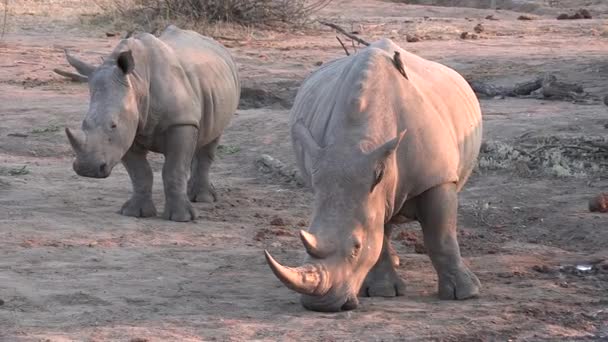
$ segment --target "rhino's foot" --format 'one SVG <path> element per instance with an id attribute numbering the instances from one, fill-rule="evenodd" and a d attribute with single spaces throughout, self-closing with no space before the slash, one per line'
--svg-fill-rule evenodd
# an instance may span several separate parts
<path id="1" fill-rule="evenodd" d="M 195 189 L 193 186 L 188 189 L 188 196 L 191 202 L 207 203 L 212 203 L 217 201 L 217 192 L 211 183 L 208 187 Z"/>
<path id="2" fill-rule="evenodd" d="M 359 296 L 364 297 L 388 297 L 403 296 L 405 293 L 406 286 L 404 282 L 397 274 L 392 265 L 394 261 L 390 257 L 390 267 L 374 267 L 367 276 L 359 292 Z"/>
<path id="3" fill-rule="evenodd" d="M 194 220 L 196 217 L 196 213 L 194 209 L 188 199 L 184 197 L 183 199 L 171 199 L 167 198 L 167 201 L 165 205 L 165 209 L 163 214 L 163 218 L 173 221 L 180 222 L 185 222 Z"/>
<path id="4" fill-rule="evenodd" d="M 156 216 L 157 212 L 154 203 L 150 197 L 143 198 L 134 196 L 124 203 L 119 213 L 126 216 L 139 217 L 149 217 Z"/>
<path id="5" fill-rule="evenodd" d="M 456 299 L 459 300 L 471 298 L 478 296 L 481 285 L 478 279 L 466 266 L 462 266 L 454 272 L 444 272 L 439 274 L 439 281 L 438 286 L 439 294 L 439 298 L 445 300 L 452 300 Z"/>

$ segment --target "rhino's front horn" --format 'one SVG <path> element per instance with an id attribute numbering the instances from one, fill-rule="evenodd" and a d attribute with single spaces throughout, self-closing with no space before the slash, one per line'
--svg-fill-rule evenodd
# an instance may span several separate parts
<path id="1" fill-rule="evenodd" d="M 322 296 L 329 290 L 327 272 L 324 268 L 319 265 L 312 265 L 310 264 L 296 268 L 286 267 L 280 264 L 265 250 L 265 255 L 267 262 L 275 275 L 284 284 L 289 288 L 299 293 L 312 296 Z"/>
<path id="2" fill-rule="evenodd" d="M 304 230 L 300 230 L 300 238 L 306 250 L 309 255 L 315 258 L 321 259 L 325 258 L 333 253 L 333 250 L 326 248 L 322 247 L 319 242 L 316 236 Z"/>
<path id="3" fill-rule="evenodd" d="M 72 133 L 70 129 L 66 127 L 65 132 L 72 147 L 76 153 L 78 153 L 82 151 L 83 145 L 81 141 Z"/>

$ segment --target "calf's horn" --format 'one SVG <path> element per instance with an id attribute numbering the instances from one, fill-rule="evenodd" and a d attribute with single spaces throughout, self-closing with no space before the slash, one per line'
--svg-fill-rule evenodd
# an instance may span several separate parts
<path id="1" fill-rule="evenodd" d="M 322 267 L 310 264 L 295 268 L 287 267 L 280 264 L 265 250 L 265 256 L 268 264 L 275 275 L 284 284 L 289 288 L 299 293 L 314 296 L 321 296 L 328 292 L 327 277 L 327 273 Z"/>
<path id="2" fill-rule="evenodd" d="M 74 135 L 73 134 L 70 129 L 66 127 L 65 130 L 65 132 L 72 147 L 76 153 L 80 153 L 78 152 L 82 151 L 82 144 L 76 136 Z"/>

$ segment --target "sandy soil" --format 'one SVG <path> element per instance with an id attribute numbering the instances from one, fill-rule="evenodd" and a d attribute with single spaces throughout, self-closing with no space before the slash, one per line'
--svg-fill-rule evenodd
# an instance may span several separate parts
<path id="1" fill-rule="evenodd" d="M 66 48 L 94 62 L 113 48 L 119 38 L 104 36 L 109 27 L 83 25 L 90 17 L 72 9 L 79 6 L 70 0 L 65 12 L 53 12 L 52 0 L 44 11 L 27 10 L 36 2 L 23 1 L 10 16 L 9 29 L 0 45 L 0 341 L 159 341 L 240 340 L 491 341 L 541 341 L 608 340 L 608 215 L 587 212 L 587 199 L 608 188 L 605 162 L 597 161 L 596 173 L 558 177 L 540 172 L 523 174 L 515 168 L 479 169 L 461 194 L 460 239 L 463 254 L 484 285 L 481 298 L 460 302 L 447 302 L 436 299 L 436 276 L 426 255 L 415 253 L 422 234 L 417 224 L 400 225 L 396 230 L 395 247 L 403 263 L 398 270 L 409 286 L 405 297 L 364 299 L 356 311 L 332 314 L 312 313 L 300 307 L 296 294 L 282 286 L 265 264 L 262 250 L 266 248 L 286 264 L 297 264 L 303 253 L 296 232 L 309 221 L 311 196 L 306 190 L 259 171 L 254 161 L 263 153 L 294 166 L 286 125 L 289 104 L 302 78 L 320 63 L 344 54 L 328 28 L 289 33 L 252 32 L 247 39 L 222 40 L 237 57 L 248 93 L 223 139 L 224 148 L 211 173 L 221 199 L 216 204 L 195 204 L 200 216 L 194 223 L 173 223 L 158 219 L 132 219 L 115 213 L 130 194 L 130 181 L 120 165 L 107 180 L 78 178 L 71 169 L 71 152 L 62 126 L 78 127 L 88 102 L 87 86 L 68 82 L 50 71 L 55 67 L 68 68 L 61 51 Z M 595 97 L 608 93 L 608 5 L 587 0 L 597 20 L 557 21 L 555 15 L 572 9 L 547 7 L 544 1 L 533 1 L 535 21 L 516 20 L 522 13 L 513 11 L 397 4 L 379 1 L 337 1 L 319 15 L 357 31 L 369 41 L 386 35 L 411 51 L 451 66 L 466 76 L 508 85 L 549 71 L 565 81 L 580 83 Z M 584 103 L 514 98 L 482 100 L 486 142 L 497 141 L 514 146 L 526 136 L 571 138 L 608 135 L 608 109 L 597 100 Z M 163 206 L 160 177 L 162 157 L 153 156 L 156 207 Z M 481 22 L 485 28 L 478 40 L 460 40 L 459 35 Z M 422 36 L 422 42 L 406 43 L 406 33 Z M 593 264 L 592 272 L 577 272 L 572 266 Z M 278 216 L 284 225 L 270 224 Z M 490 13 L 500 20 L 484 20 Z"/>

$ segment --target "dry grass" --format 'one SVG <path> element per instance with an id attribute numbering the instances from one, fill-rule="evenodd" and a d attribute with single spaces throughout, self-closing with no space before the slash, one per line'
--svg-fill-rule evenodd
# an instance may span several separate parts
<path id="1" fill-rule="evenodd" d="M 127 19 L 136 26 L 152 31 L 165 26 L 169 22 L 208 33 L 208 25 L 218 23 L 248 27 L 277 28 L 286 28 L 300 26 L 310 21 L 311 15 L 329 4 L 332 0 L 229 0 L 225 1 L 205 0 L 192 1 L 191 0 L 104 0 L 97 3 L 108 16 L 115 19 L 122 18 Z"/>

